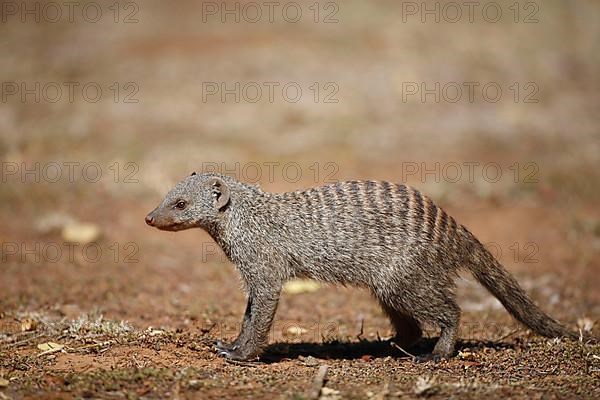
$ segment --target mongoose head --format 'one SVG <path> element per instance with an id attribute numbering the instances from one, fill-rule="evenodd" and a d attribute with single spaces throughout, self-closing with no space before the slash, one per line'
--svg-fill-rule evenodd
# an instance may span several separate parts
<path id="1" fill-rule="evenodd" d="M 205 228 L 218 221 L 230 201 L 230 193 L 229 186 L 222 177 L 212 174 L 198 174 L 194 172 L 180 182 L 168 193 L 159 206 L 147 215 L 145 220 L 148 225 L 167 231 L 178 231 L 197 227 Z"/>

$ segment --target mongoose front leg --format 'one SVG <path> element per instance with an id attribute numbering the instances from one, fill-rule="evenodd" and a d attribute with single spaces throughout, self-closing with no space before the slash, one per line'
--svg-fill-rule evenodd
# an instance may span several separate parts
<path id="1" fill-rule="evenodd" d="M 243 341 L 243 337 L 242 333 L 246 332 L 250 323 L 252 300 L 250 296 L 248 296 L 247 303 L 242 322 L 241 330 L 236 339 L 231 343 L 226 343 L 219 340 L 216 343 L 215 348 L 220 352 L 230 351 L 234 350 L 238 348 L 240 343 Z"/>
<path id="2" fill-rule="evenodd" d="M 268 342 L 268 336 L 277 307 L 281 289 L 281 285 L 276 288 L 261 287 L 255 291 L 251 291 L 249 295 L 249 303 L 250 314 L 248 320 L 244 319 L 241 332 L 230 349 L 221 349 L 218 353 L 229 359 L 242 361 L 256 358 Z"/>

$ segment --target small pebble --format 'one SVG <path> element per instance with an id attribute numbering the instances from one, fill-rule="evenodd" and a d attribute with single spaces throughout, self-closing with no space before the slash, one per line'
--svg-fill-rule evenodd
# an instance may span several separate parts
<path id="1" fill-rule="evenodd" d="M 189 381 L 188 382 L 188 387 L 191 389 L 196 390 L 201 388 L 202 386 L 202 382 L 198 380 L 193 379 Z"/>
<path id="2" fill-rule="evenodd" d="M 301 356 L 300 360 L 302 361 L 304 365 L 309 366 L 315 366 L 319 365 L 319 361 L 315 358 L 311 356 L 303 357 Z"/>

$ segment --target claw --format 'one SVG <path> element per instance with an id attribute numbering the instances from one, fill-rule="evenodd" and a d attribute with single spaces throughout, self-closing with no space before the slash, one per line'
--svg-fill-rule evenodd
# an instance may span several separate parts
<path id="1" fill-rule="evenodd" d="M 237 344 L 228 344 L 219 340 L 215 342 L 214 346 L 216 350 L 220 352 L 219 354 L 222 354 L 222 352 L 232 352 L 237 350 L 240 346 Z"/>
<path id="2" fill-rule="evenodd" d="M 216 350 L 221 351 L 225 351 L 229 350 L 229 346 L 221 341 L 219 339 L 217 342 L 216 340 L 215 346 Z"/>
<path id="3" fill-rule="evenodd" d="M 248 360 L 248 357 L 246 357 L 241 353 L 237 350 L 238 346 L 234 346 L 237 348 L 235 349 L 227 350 L 222 350 L 218 351 L 218 355 L 223 357 L 227 359 L 227 360 L 240 361 L 244 361 Z"/>
<path id="4" fill-rule="evenodd" d="M 245 353 L 240 351 L 240 344 L 226 344 L 219 340 L 217 340 L 214 344 L 215 349 L 218 355 L 226 358 L 229 360 L 245 360 L 248 358 L 243 355 Z"/>

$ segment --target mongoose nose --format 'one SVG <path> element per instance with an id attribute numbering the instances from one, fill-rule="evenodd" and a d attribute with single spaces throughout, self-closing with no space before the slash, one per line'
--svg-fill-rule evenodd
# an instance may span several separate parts
<path id="1" fill-rule="evenodd" d="M 145 219 L 146 224 L 151 226 L 153 223 L 154 218 L 150 214 L 146 216 Z"/>

